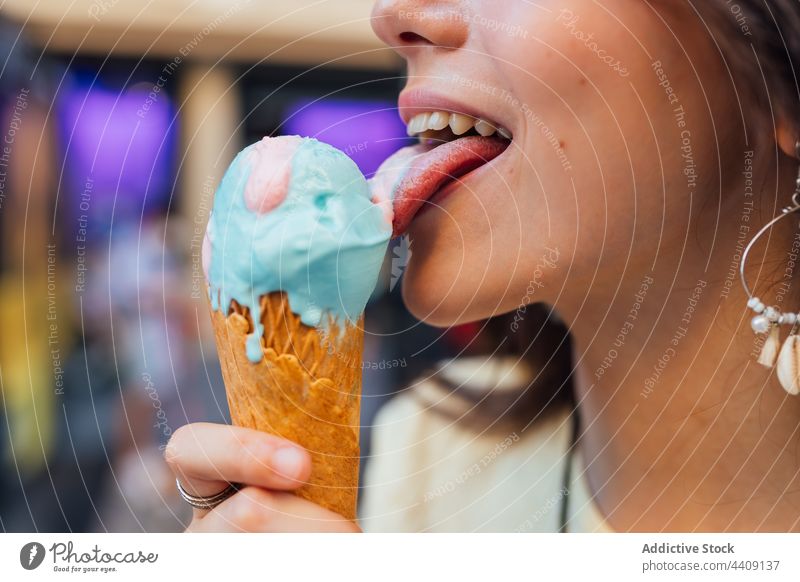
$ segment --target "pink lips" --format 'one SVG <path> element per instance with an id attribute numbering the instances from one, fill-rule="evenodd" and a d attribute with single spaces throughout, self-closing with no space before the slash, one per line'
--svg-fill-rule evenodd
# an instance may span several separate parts
<path id="1" fill-rule="evenodd" d="M 448 183 L 489 162 L 501 154 L 508 146 L 510 142 L 494 137 L 466 136 L 434 147 L 421 145 L 404 148 L 385 161 L 372 183 L 374 192 L 379 187 L 381 199 L 387 195 L 382 191 L 391 187 L 387 185 L 390 181 L 394 183 L 393 210 L 393 236 L 399 236 L 404 233 L 419 210 L 435 193 Z"/>

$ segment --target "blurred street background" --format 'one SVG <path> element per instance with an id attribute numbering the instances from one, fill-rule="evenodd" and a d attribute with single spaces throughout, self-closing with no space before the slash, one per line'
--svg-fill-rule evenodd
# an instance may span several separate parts
<path id="1" fill-rule="evenodd" d="M 174 430 L 190 421 L 227 421 L 227 407 L 210 326 L 199 251 L 215 188 L 236 151 L 266 135 L 298 134 L 316 137 L 347 152 L 368 177 L 391 152 L 409 143 L 395 107 L 404 72 L 399 59 L 373 36 L 369 21 L 372 0 L 309 1 L 305 0 L 165 0 L 138 2 L 111 0 L 6 0 L 0 8 L 0 405 L 0 531 L 180 531 L 188 521 L 188 508 L 177 499 L 173 480 L 163 461 L 163 447 Z M 402 306 L 397 281 L 407 249 L 391 247 L 367 316 L 363 417 L 365 458 L 369 453 L 369 425 L 377 408 L 430 364 L 465 345 L 470 327 L 443 332 L 415 322 Z"/>

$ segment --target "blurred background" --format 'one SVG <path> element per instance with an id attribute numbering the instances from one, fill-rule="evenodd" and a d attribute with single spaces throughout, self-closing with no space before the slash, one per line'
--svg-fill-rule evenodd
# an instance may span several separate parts
<path id="1" fill-rule="evenodd" d="M 173 480 L 163 461 L 163 447 L 175 429 L 189 421 L 227 421 L 227 406 L 210 328 L 200 257 L 201 241 L 216 186 L 237 150 L 265 135 L 299 134 L 317 137 L 349 154 L 368 177 L 390 153 L 408 143 L 396 109 L 396 96 L 404 81 L 401 61 L 375 38 L 368 23 L 372 0 L 233 0 L 151 0 L 139 3 L 114 0 L 5 0 L 0 7 L 0 410 L 0 531 L 181 531 L 188 521 L 188 508 L 177 499 Z M 408 250 L 402 242 L 389 250 L 380 283 L 368 308 L 363 410 L 363 455 L 369 457 L 369 425 L 377 408 L 432 363 L 466 345 L 474 328 L 438 331 L 414 321 L 403 308 L 397 284 Z"/>

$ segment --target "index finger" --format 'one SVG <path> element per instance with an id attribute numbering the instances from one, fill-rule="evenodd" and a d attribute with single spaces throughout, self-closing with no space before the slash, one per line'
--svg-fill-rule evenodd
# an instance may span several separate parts
<path id="1" fill-rule="evenodd" d="M 181 427 L 175 431 L 165 450 L 165 459 L 188 492 L 206 497 L 220 491 L 233 482 L 276 490 L 293 490 L 305 484 L 311 472 L 311 460 L 309 454 L 301 447 L 284 439 L 254 429 L 210 423 L 194 423 Z"/>

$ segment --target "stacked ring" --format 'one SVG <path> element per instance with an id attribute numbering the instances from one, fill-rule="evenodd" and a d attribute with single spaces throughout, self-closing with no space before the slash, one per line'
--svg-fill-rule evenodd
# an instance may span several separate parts
<path id="1" fill-rule="evenodd" d="M 233 495 L 241 488 L 241 484 L 231 483 L 223 490 L 211 496 L 199 496 L 193 495 L 186 491 L 179 479 L 176 479 L 176 484 L 180 497 L 194 508 L 208 510 L 212 509 Z"/>

